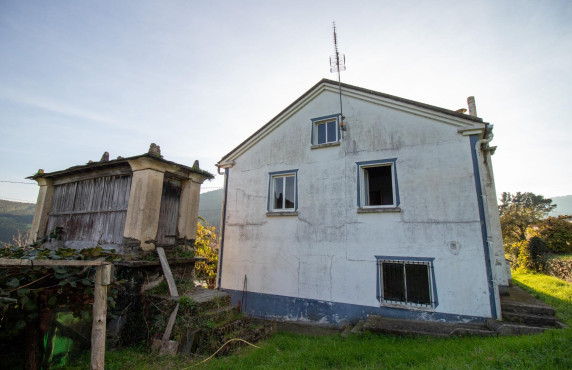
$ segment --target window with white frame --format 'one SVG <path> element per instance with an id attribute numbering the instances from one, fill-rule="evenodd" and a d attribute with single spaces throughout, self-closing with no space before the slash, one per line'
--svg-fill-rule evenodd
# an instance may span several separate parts
<path id="1" fill-rule="evenodd" d="M 319 145 L 330 144 L 339 142 L 340 138 L 339 115 L 331 115 L 312 119 L 312 145 Z"/>
<path id="2" fill-rule="evenodd" d="M 268 211 L 295 211 L 297 208 L 297 170 L 291 171 L 283 171 L 270 173 L 269 198 L 269 202 Z"/>
<path id="3" fill-rule="evenodd" d="M 378 297 L 381 303 L 404 304 L 415 306 L 432 307 L 436 307 L 436 294 L 433 283 L 434 279 L 432 266 L 433 258 L 426 258 L 415 260 L 409 259 L 405 260 L 385 258 L 378 258 L 379 286 Z"/>
<path id="4" fill-rule="evenodd" d="M 399 198 L 396 175 L 396 159 L 383 160 L 362 162 L 358 162 L 358 207 L 371 207 L 386 208 L 397 207 L 399 204 Z"/>

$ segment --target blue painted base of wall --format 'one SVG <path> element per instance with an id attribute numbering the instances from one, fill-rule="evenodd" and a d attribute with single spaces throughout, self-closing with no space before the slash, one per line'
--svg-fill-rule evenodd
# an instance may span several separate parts
<path id="1" fill-rule="evenodd" d="M 227 289 L 221 289 L 230 295 L 233 304 L 237 305 L 240 300 L 243 311 L 252 317 L 290 321 L 311 321 L 324 324 L 331 324 L 340 326 L 349 323 L 355 324 L 359 320 L 365 319 L 370 314 L 378 315 L 389 318 L 432 321 L 463 322 L 484 322 L 487 318 L 480 317 L 431 312 L 387 307 L 375 307 L 292 297 L 252 292 L 245 292 Z"/>

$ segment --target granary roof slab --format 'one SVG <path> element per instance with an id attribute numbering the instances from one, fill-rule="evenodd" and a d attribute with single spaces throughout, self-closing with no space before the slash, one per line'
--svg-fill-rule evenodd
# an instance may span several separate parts
<path id="1" fill-rule="evenodd" d="M 322 79 L 268 122 L 235 148 L 221 158 L 217 166 L 224 167 L 238 157 L 252 145 L 263 137 L 270 131 L 318 94 L 325 90 L 337 92 L 340 84 L 344 96 L 349 96 L 391 106 L 396 109 L 408 111 L 412 113 L 431 117 L 442 122 L 452 124 L 462 129 L 475 129 L 481 131 L 488 125 L 482 118 L 435 106 L 387 94 L 356 86 L 327 79 Z"/>
<path id="2" fill-rule="evenodd" d="M 191 167 L 166 160 L 159 156 L 149 153 L 125 158 L 121 157 L 111 160 L 104 160 L 97 162 L 90 162 L 84 165 L 73 166 L 67 169 L 48 173 L 44 173 L 43 170 L 39 170 L 35 175 L 26 178 L 34 180 L 45 179 L 49 179 L 53 180 L 66 177 L 77 176 L 83 177 L 90 173 L 102 174 L 107 173 L 111 174 L 118 173 L 128 173 L 139 170 L 146 169 L 152 169 L 187 178 L 198 178 L 201 182 L 206 179 L 211 179 L 215 176 L 206 171 L 199 168 L 198 161 Z"/>

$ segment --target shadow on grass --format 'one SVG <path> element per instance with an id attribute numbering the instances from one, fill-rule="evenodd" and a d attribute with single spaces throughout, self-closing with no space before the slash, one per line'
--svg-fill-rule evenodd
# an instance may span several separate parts
<path id="1" fill-rule="evenodd" d="M 537 274 L 525 272 L 519 272 L 513 271 L 513 282 L 527 291 L 537 298 L 550 305 L 555 309 L 558 319 L 569 326 L 572 326 L 572 284 L 560 279 L 542 274 Z"/>

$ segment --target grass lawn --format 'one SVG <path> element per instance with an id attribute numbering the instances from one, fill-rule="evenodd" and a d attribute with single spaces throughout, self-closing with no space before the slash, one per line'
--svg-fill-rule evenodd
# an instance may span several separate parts
<path id="1" fill-rule="evenodd" d="M 572 284 L 558 278 L 542 274 L 529 273 L 518 271 L 519 272 L 512 271 L 513 281 L 514 282 L 532 294 L 539 299 L 553 306 L 560 321 L 562 321 L 572 328 Z"/>
<path id="2" fill-rule="evenodd" d="M 401 337 L 367 334 L 343 338 L 339 335 L 316 337 L 283 333 L 279 333 L 267 340 L 256 344 L 262 348 L 243 347 L 239 354 L 223 358 L 216 358 L 195 368 L 202 369 L 241 369 L 294 368 L 298 369 L 319 368 L 457 368 L 536 368 L 567 369 L 572 368 L 572 329 L 560 330 L 551 330 L 539 335 L 512 337 L 496 337 L 488 338 L 472 337 L 443 339 L 428 337 Z M 512 280 L 530 290 L 541 299 L 554 306 L 560 319 L 572 327 L 572 284 L 548 276 L 537 274 L 514 273 Z M 129 349 L 107 352 L 106 369 L 179 369 L 188 368 L 200 361 L 185 358 L 180 356 L 159 358 L 151 355 L 147 349 Z M 89 366 L 89 357 L 85 356 L 78 368 Z"/>

